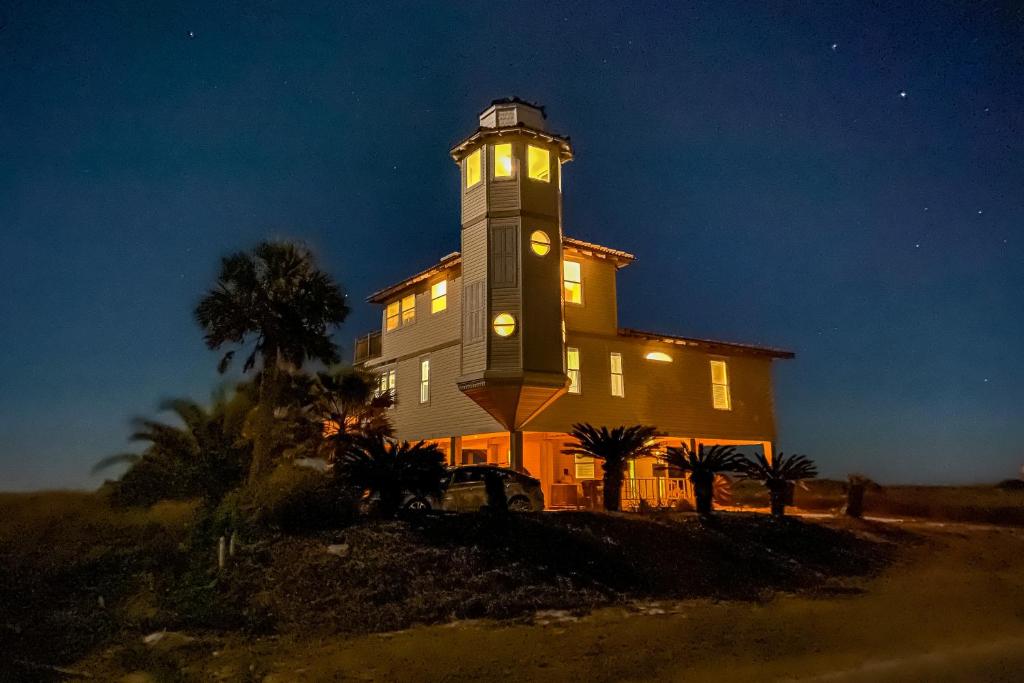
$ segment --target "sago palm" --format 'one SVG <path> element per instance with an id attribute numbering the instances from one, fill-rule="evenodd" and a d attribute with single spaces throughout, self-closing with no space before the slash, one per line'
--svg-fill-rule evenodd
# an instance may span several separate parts
<path id="1" fill-rule="evenodd" d="M 345 483 L 378 498 L 380 515 L 391 518 L 400 510 L 405 493 L 421 496 L 439 495 L 441 491 L 441 483 L 445 473 L 445 454 L 434 444 L 429 444 L 422 441 L 415 443 L 393 441 L 380 434 L 374 434 L 352 440 L 338 456 L 334 469 L 335 475 Z"/>
<path id="2" fill-rule="evenodd" d="M 785 516 L 785 508 L 794 482 L 806 479 L 811 479 L 817 476 L 817 470 L 813 461 L 803 455 L 786 456 L 781 451 L 770 460 L 761 453 L 755 453 L 755 457 L 744 462 L 744 477 L 762 482 L 769 491 L 771 514 L 777 517 Z"/>
<path id="3" fill-rule="evenodd" d="M 609 511 L 619 511 L 621 502 L 621 489 L 627 464 L 636 458 L 654 455 L 658 447 L 656 438 L 659 434 L 655 427 L 646 425 L 620 426 L 610 430 L 604 426 L 597 428 L 587 423 L 575 423 L 568 434 L 576 440 L 576 444 L 571 444 L 561 452 L 568 455 L 590 457 L 600 460 L 602 464 L 604 487 L 604 508 Z"/>
<path id="4" fill-rule="evenodd" d="M 338 350 L 331 338 L 330 328 L 343 322 L 349 312 L 343 289 L 318 267 L 312 254 L 306 248 L 287 242 L 262 242 L 251 251 L 236 253 L 224 258 L 215 286 L 202 298 L 195 311 L 195 318 L 204 331 L 204 340 L 210 349 L 232 346 L 221 359 L 217 370 L 224 373 L 238 349 L 251 349 L 242 367 L 244 373 L 261 363 L 259 375 L 260 401 L 254 416 L 254 453 L 250 479 L 260 474 L 280 444 L 274 443 L 274 411 L 281 400 L 283 374 L 301 367 L 307 361 L 318 361 L 328 365 L 339 361 Z"/>
<path id="5" fill-rule="evenodd" d="M 667 469 L 676 469 L 687 473 L 693 488 L 697 513 L 707 515 L 712 512 L 716 477 L 723 474 L 743 471 L 745 460 L 730 446 L 715 445 L 708 448 L 701 444 L 696 450 L 689 448 L 685 443 L 678 447 L 669 447 L 657 457 L 662 461 L 661 467 Z"/>

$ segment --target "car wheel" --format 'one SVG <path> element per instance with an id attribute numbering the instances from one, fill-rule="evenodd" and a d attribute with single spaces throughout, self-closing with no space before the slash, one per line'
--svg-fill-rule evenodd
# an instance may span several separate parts
<path id="1" fill-rule="evenodd" d="M 524 496 L 516 496 L 509 500 L 508 505 L 509 510 L 515 512 L 528 512 L 532 511 L 533 507 L 528 498 Z"/>
<path id="2" fill-rule="evenodd" d="M 421 497 L 415 497 L 406 504 L 406 510 L 416 513 L 426 512 L 431 510 L 431 505 L 427 500 Z"/>

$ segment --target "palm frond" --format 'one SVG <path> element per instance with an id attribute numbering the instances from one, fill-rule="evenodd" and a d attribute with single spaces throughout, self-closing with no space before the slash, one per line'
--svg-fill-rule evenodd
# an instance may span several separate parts
<path id="1" fill-rule="evenodd" d="M 676 469 L 698 475 L 712 476 L 716 474 L 741 472 L 745 470 L 745 464 L 743 459 L 732 446 L 715 445 L 708 447 L 701 445 L 695 450 L 689 448 L 685 443 L 678 447 L 667 447 L 664 453 L 658 456 L 661 461 L 659 469 Z"/>
<path id="2" fill-rule="evenodd" d="M 103 458 L 93 465 L 90 472 L 93 476 L 113 466 L 126 463 L 132 465 L 140 461 L 143 455 L 136 453 L 120 453 Z"/>
<path id="3" fill-rule="evenodd" d="M 747 459 L 744 465 L 743 476 L 746 478 L 765 482 L 780 481 L 796 481 L 814 478 L 818 475 L 816 465 L 807 456 L 795 454 L 787 457 L 782 451 L 770 460 L 763 454 L 759 452 L 754 454 L 753 458 Z"/>

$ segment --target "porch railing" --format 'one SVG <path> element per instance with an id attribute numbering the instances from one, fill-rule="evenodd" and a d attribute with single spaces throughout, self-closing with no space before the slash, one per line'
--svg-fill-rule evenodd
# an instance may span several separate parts
<path id="1" fill-rule="evenodd" d="M 648 505 L 655 508 L 672 507 L 681 499 L 692 499 L 691 485 L 687 479 L 682 478 L 654 477 L 652 478 L 627 478 L 623 483 L 621 500 L 623 509 L 638 509 L 642 501 Z"/>

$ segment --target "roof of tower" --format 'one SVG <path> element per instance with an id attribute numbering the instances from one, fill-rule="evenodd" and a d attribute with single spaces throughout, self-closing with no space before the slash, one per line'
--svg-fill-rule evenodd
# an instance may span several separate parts
<path id="1" fill-rule="evenodd" d="M 511 97 L 499 98 L 491 101 L 490 105 L 481 111 L 481 115 L 493 106 L 508 104 L 522 104 L 538 110 L 545 119 L 547 118 L 545 106 L 540 104 L 522 99 L 517 96 L 509 96 Z"/>

